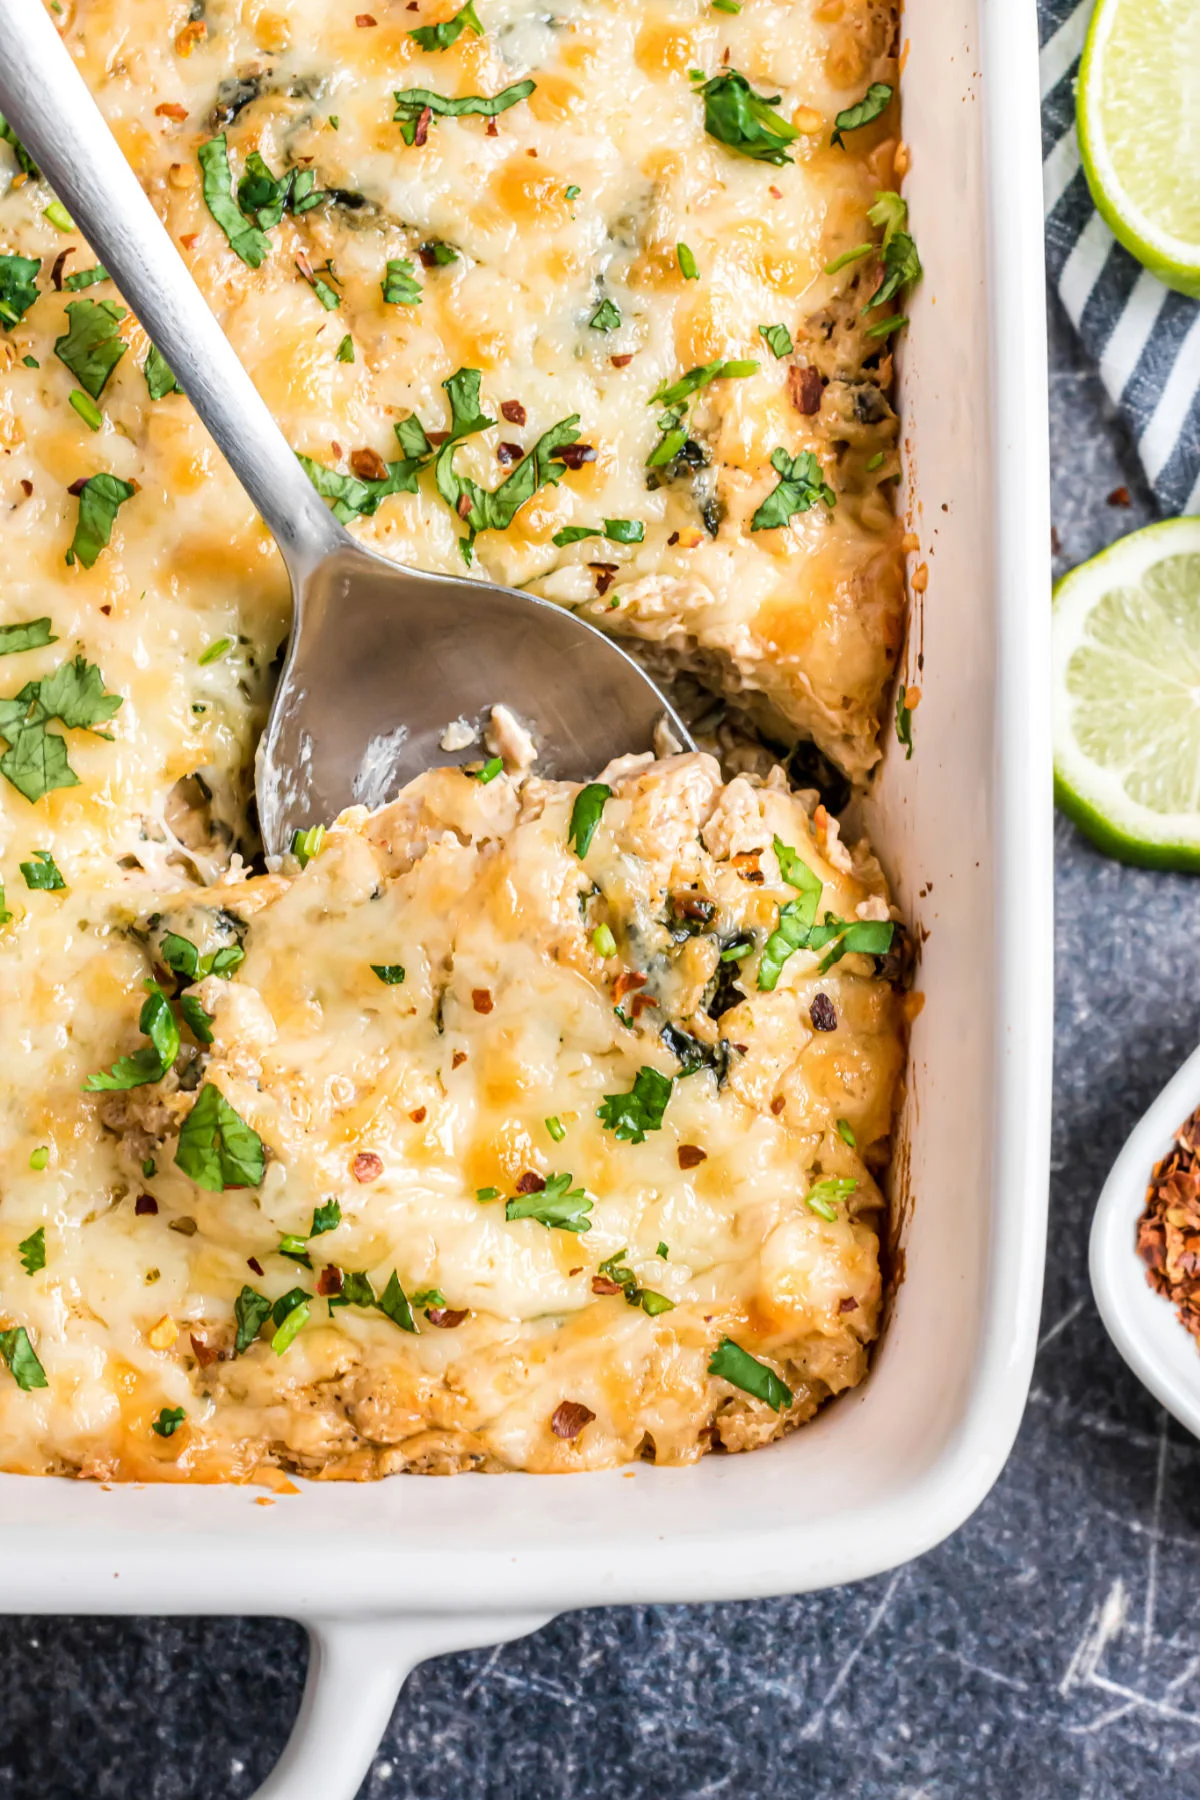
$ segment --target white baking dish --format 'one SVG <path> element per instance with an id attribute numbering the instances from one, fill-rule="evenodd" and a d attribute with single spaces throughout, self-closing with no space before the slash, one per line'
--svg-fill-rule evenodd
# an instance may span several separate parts
<path id="1" fill-rule="evenodd" d="M 872 807 L 872 827 L 909 915 L 929 930 L 919 980 L 928 1002 L 915 1024 L 899 1179 L 904 1209 L 903 1272 L 890 1325 L 868 1384 L 782 1444 L 749 1456 L 711 1457 L 691 1470 L 442 1481 L 397 1478 L 375 1486 L 317 1485 L 265 1508 L 252 1488 L 103 1489 L 89 1484 L 0 1477 L 0 1604 L 8 1611 L 258 1613 L 301 1617 L 314 1634 L 309 1686 L 297 1736 L 262 1796 L 350 1800 L 369 1763 L 406 1670 L 426 1655 L 519 1635 L 563 1609 L 606 1602 L 719 1600 L 809 1589 L 866 1576 L 920 1553 L 954 1530 L 981 1500 L 1004 1463 L 1024 1405 L 1038 1315 L 1046 1197 L 1052 998 L 1048 490 L 1036 21 L 1033 0 L 914 0 L 907 15 L 906 132 L 914 158 L 907 194 L 927 272 L 903 355 L 902 398 L 913 524 L 930 579 L 915 619 L 907 675 L 923 687 L 911 763 L 891 752 Z"/>

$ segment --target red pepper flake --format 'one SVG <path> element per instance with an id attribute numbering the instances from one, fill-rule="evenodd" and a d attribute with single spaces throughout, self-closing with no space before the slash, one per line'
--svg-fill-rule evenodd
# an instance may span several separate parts
<path id="1" fill-rule="evenodd" d="M 857 1299 L 853 1296 L 844 1296 L 839 1302 L 838 1310 L 839 1314 L 845 1314 L 857 1310 L 858 1306 Z"/>
<path id="2" fill-rule="evenodd" d="M 431 1308 L 426 1310 L 425 1316 L 430 1323 L 440 1329 L 456 1329 L 468 1318 L 468 1309 Z"/>
<path id="3" fill-rule="evenodd" d="M 252 1256 L 246 1259 L 248 1267 L 257 1275 L 261 1277 L 264 1273 L 262 1266 L 256 1257 Z"/>
<path id="4" fill-rule="evenodd" d="M 100 607 L 101 614 L 107 617 L 111 616 L 113 608 L 111 604 L 105 604 Z"/>
<path id="5" fill-rule="evenodd" d="M 831 1032 L 836 1030 L 838 1023 L 836 1011 L 832 1001 L 825 993 L 817 993 L 810 1004 L 810 1019 L 814 1030 L 821 1032 Z"/>
<path id="6" fill-rule="evenodd" d="M 772 198 L 777 199 L 782 198 L 782 191 L 772 184 L 768 191 Z"/>
<path id="7" fill-rule="evenodd" d="M 515 425 L 523 427 L 527 421 L 526 409 L 518 400 L 502 402 L 500 408 L 501 413 L 505 420 Z"/>
<path id="8" fill-rule="evenodd" d="M 613 991 L 614 1003 L 619 1005 L 626 995 L 634 990 L 646 986 L 648 977 L 638 972 L 631 970 L 623 970 L 618 976 L 614 984 Z"/>
<path id="9" fill-rule="evenodd" d="M 489 118 L 486 127 L 486 135 L 493 138 L 499 136 L 499 131 L 497 122 L 495 118 Z"/>
<path id="10" fill-rule="evenodd" d="M 492 1012 L 494 1003 L 491 991 L 485 988 L 477 988 L 472 990 L 472 1004 L 476 1013 L 486 1015 Z"/>
<path id="11" fill-rule="evenodd" d="M 26 498 L 31 497 L 34 491 L 33 482 L 23 477 L 18 484 Z"/>
<path id="12" fill-rule="evenodd" d="M 182 236 L 179 241 L 182 247 L 189 251 L 193 248 L 198 240 L 199 233 L 190 233 Z"/>
<path id="13" fill-rule="evenodd" d="M 362 1185 L 376 1180 L 383 1172 L 383 1161 L 377 1154 L 372 1152 L 360 1152 L 354 1156 L 351 1166 L 351 1172 L 355 1180 Z"/>
<path id="14" fill-rule="evenodd" d="M 496 452 L 498 460 L 502 465 L 507 466 L 520 460 L 524 453 L 520 445 L 506 441 L 500 443 Z"/>
<path id="15" fill-rule="evenodd" d="M 456 509 L 458 514 L 464 521 L 469 518 L 472 508 L 472 502 L 469 496 L 464 492 L 458 499 Z"/>
<path id="16" fill-rule="evenodd" d="M 337 1265 L 327 1265 L 321 1269 L 315 1289 L 320 1296 L 331 1296 L 340 1293 L 343 1287 L 343 1272 Z"/>
<path id="17" fill-rule="evenodd" d="M 340 460 L 343 454 L 343 448 L 337 440 L 331 440 L 331 451 L 335 458 Z"/>
<path id="18" fill-rule="evenodd" d="M 302 250 L 295 258 L 295 266 L 304 279 L 311 284 L 315 278 L 314 271 L 306 254 Z"/>
<path id="19" fill-rule="evenodd" d="M 529 1194 L 543 1191 L 545 1187 L 545 1179 L 532 1170 L 525 1170 L 516 1182 L 516 1194 Z"/>
<path id="20" fill-rule="evenodd" d="M 445 443 L 448 439 L 450 435 L 449 430 L 443 431 L 430 431 L 426 434 L 430 445 L 436 447 Z"/>
<path id="21" fill-rule="evenodd" d="M 785 1110 L 786 1100 L 783 1095 L 776 1095 L 771 1102 L 770 1110 L 773 1115 L 778 1116 Z"/>
<path id="22" fill-rule="evenodd" d="M 667 540 L 669 548 L 678 544 L 680 535 L 678 531 L 674 531 Z"/>
<path id="23" fill-rule="evenodd" d="M 789 396 L 797 411 L 802 415 L 811 416 L 820 411 L 824 390 L 824 382 L 816 369 L 806 365 L 793 364 L 789 369 L 787 383 Z"/>
<path id="24" fill-rule="evenodd" d="M 368 13 L 356 14 L 355 23 L 358 28 L 368 28 L 377 26 L 377 21 L 375 17 Z"/>
<path id="25" fill-rule="evenodd" d="M 185 122 L 188 116 L 187 109 L 179 103 L 165 102 L 155 106 L 155 116 L 166 117 L 179 122 Z"/>
<path id="26" fill-rule="evenodd" d="M 203 1338 L 193 1334 L 189 1334 L 192 1350 L 201 1368 L 204 1368 L 221 1359 L 221 1350 L 211 1347 Z"/>
<path id="27" fill-rule="evenodd" d="M 563 446 L 554 452 L 554 457 L 563 462 L 570 470 L 577 470 L 583 467 L 585 463 L 594 462 L 597 458 L 597 453 L 594 447 L 585 443 L 577 442 Z"/>
<path id="28" fill-rule="evenodd" d="M 1122 485 L 1111 491 L 1107 497 L 1107 505 L 1114 507 L 1129 508 L 1132 503 L 1128 486 Z"/>
<path id="29" fill-rule="evenodd" d="M 455 1050 L 452 1056 L 452 1069 L 456 1069 L 468 1060 L 467 1053 L 463 1051 Z"/>
<path id="30" fill-rule="evenodd" d="M 764 883 L 765 877 L 759 865 L 761 851 L 739 853 L 731 859 L 731 866 L 742 880 L 751 884 L 760 885 Z"/>
<path id="31" fill-rule="evenodd" d="M 707 1153 L 698 1146 L 691 1144 L 681 1144 L 677 1150 L 677 1161 L 681 1170 L 686 1170 L 696 1167 L 707 1159 Z"/>
<path id="32" fill-rule="evenodd" d="M 536 148 L 531 147 L 526 149 L 526 155 L 533 158 L 537 158 L 538 152 Z"/>
<path id="33" fill-rule="evenodd" d="M 135 1214 L 139 1216 L 156 1215 L 159 1210 L 157 1199 L 147 1193 L 138 1194 L 135 1204 Z"/>
<path id="34" fill-rule="evenodd" d="M 52 285 L 56 291 L 61 291 L 63 286 L 63 272 L 67 259 L 75 254 L 75 246 L 68 246 L 59 253 L 54 262 L 51 273 Z"/>
<path id="35" fill-rule="evenodd" d="M 418 1124 L 423 1122 L 427 1115 L 427 1110 L 425 1106 L 421 1106 L 411 1111 L 409 1115 L 411 1121 Z"/>
<path id="36" fill-rule="evenodd" d="M 624 354 L 610 356 L 610 362 L 613 367 L 617 369 L 622 369 L 628 366 L 633 360 L 633 353 L 628 353 Z"/>
<path id="37" fill-rule="evenodd" d="M 621 1284 L 608 1277 L 600 1275 L 593 1275 L 591 1282 L 591 1287 L 593 1294 L 601 1296 L 611 1296 L 622 1292 Z"/>
<path id="38" fill-rule="evenodd" d="M 572 1278 L 583 1272 L 581 1265 L 568 1270 L 568 1276 Z"/>
<path id="39" fill-rule="evenodd" d="M 620 565 L 593 563 L 588 564 L 595 572 L 595 583 L 596 591 L 599 596 L 605 595 L 615 579 L 615 573 Z"/>
<path id="40" fill-rule="evenodd" d="M 350 459 L 350 467 L 353 474 L 363 480 L 383 480 L 387 478 L 388 472 L 387 466 L 379 454 L 371 448 L 363 447 L 352 452 Z"/>
<path id="41" fill-rule="evenodd" d="M 423 147 L 427 141 L 429 129 L 432 117 L 432 109 L 426 105 L 419 116 L 414 133 L 413 143 L 417 147 Z"/>
<path id="42" fill-rule="evenodd" d="M 552 1431 L 559 1439 L 574 1440 L 587 1425 L 595 1419 L 595 1413 L 582 1403 L 567 1401 L 562 1401 L 555 1410 L 550 1421 Z"/>
<path id="43" fill-rule="evenodd" d="M 658 1007 L 659 1001 L 654 997 L 644 993 L 637 993 L 631 1003 L 631 1015 L 636 1021 L 643 1011 L 651 1007 Z"/>

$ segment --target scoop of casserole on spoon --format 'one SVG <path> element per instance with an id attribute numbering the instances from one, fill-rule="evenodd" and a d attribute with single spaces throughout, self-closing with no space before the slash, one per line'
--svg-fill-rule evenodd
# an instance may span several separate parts
<path id="1" fill-rule="evenodd" d="M 256 785 L 262 835 L 269 853 L 287 849 L 294 830 L 327 821 L 351 803 L 379 804 L 431 763 L 447 760 L 440 741 L 450 720 L 477 717 L 501 701 L 532 729 L 545 771 L 560 778 L 587 780 L 614 756 L 651 748 L 656 728 L 664 719 L 681 746 L 690 746 L 687 731 L 652 682 L 620 648 L 593 627 L 541 598 L 487 583 L 403 568 L 365 549 L 338 523 L 307 477 L 213 316 L 101 116 L 40 0 L 0 0 L 0 107 L 157 346 L 272 534 L 285 560 L 293 590 L 293 625 L 287 657 L 258 755 Z"/>

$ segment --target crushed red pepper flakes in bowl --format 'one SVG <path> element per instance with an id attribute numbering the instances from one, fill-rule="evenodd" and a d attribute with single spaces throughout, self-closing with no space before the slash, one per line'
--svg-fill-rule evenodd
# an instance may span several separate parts
<path id="1" fill-rule="evenodd" d="M 369 1183 L 377 1179 L 383 1173 L 383 1161 L 377 1154 L 372 1152 L 360 1152 L 353 1158 L 351 1169 L 354 1179 L 361 1184 Z"/>
<path id="2" fill-rule="evenodd" d="M 1137 1249 L 1147 1266 L 1147 1280 L 1153 1289 L 1174 1304 L 1183 1327 L 1200 1341 L 1200 1108 L 1178 1128 L 1173 1149 L 1155 1166 L 1147 1189 L 1146 1204 L 1137 1226 Z"/>

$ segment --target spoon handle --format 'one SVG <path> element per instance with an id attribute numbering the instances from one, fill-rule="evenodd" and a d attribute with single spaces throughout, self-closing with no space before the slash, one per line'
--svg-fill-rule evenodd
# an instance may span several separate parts
<path id="1" fill-rule="evenodd" d="M 0 0 L 0 109 L 167 360 L 184 391 L 278 543 L 298 593 L 305 570 L 347 538 L 308 479 L 209 308 L 99 112 L 41 0 Z"/>

